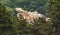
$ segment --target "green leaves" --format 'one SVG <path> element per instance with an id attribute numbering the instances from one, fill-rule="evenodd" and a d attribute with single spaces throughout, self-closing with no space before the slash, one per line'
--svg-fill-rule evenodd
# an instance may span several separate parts
<path id="1" fill-rule="evenodd" d="M 60 14 L 60 9 L 59 9 L 60 7 L 59 6 L 60 6 L 60 3 L 59 3 L 60 1 L 59 0 L 51 0 L 49 1 L 49 14 L 50 14 L 51 20 L 53 22 L 53 28 L 56 28 L 55 31 L 53 31 L 53 33 L 54 35 L 60 35 L 59 33 L 60 30 L 59 29 L 60 26 L 59 26 L 60 25 L 60 22 L 59 21 L 60 21 L 59 13 Z M 57 31 L 58 29 L 59 31 Z M 56 32 L 57 31 L 57 32 Z"/>
<path id="2" fill-rule="evenodd" d="M 49 35 L 50 32 L 51 32 L 52 29 L 52 24 L 50 22 L 47 23 L 45 21 L 43 18 L 35 21 L 35 23 L 31 23 L 31 24 L 27 23 L 26 20 L 24 19 L 23 18 L 19 20 L 17 18 L 16 16 L 13 15 L 16 12 L 14 10 L 15 7 L 20 7 L 23 8 L 24 10 L 27 10 L 27 11 L 33 11 L 37 9 L 37 11 L 39 11 L 40 12 L 41 11 L 43 13 L 42 10 L 45 12 L 46 9 L 47 8 L 47 4 L 45 3 L 46 2 L 46 0 L 4 0 L 2 1 L 2 4 L 0 4 L 0 33 L 1 35 L 20 35 L 20 34 L 25 35 L 25 34 L 27 35 L 28 34 L 28 35 Z M 45 5 L 42 5 L 40 6 L 40 4 L 45 4 Z M 38 10 L 37 8 L 39 8 Z M 2 5 L 2 4 L 4 4 Z M 31 25 L 31 24 L 33 24 Z M 44 2 L 45 1 L 45 2 Z M 6 5 L 6 6 L 5 5 Z M 58 17 L 58 16 L 57 16 Z"/>

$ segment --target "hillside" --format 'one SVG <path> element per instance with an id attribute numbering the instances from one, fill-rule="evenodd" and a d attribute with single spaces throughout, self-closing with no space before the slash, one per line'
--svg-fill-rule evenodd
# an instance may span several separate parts
<path id="1" fill-rule="evenodd" d="M 0 0 L 0 35 L 60 35 L 60 2 L 59 4 L 60 0 Z"/>

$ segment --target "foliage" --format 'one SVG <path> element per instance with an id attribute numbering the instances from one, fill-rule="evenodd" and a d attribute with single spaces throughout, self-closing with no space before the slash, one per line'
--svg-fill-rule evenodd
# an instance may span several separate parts
<path id="1" fill-rule="evenodd" d="M 15 7 L 20 7 L 26 10 L 31 11 L 32 11 L 37 9 L 38 10 L 37 11 L 41 12 L 45 12 L 46 9 L 47 11 L 47 7 L 46 0 L 2 0 L 0 4 L 0 35 L 49 35 L 50 34 L 52 30 L 52 26 L 51 22 L 46 22 L 43 18 L 39 18 L 39 20 L 36 20 L 34 24 L 33 22 L 31 26 L 31 24 L 26 22 L 26 20 L 22 18 L 23 19 L 18 20 L 16 16 L 14 16 L 15 11 L 14 10 Z M 38 9 L 36 8 L 40 8 Z M 14 3 L 13 4 L 13 2 L 14 2 Z M 44 4 L 45 4 L 45 5 L 44 6 Z M 44 8 L 44 9 L 43 10 L 43 8 Z"/>
<path id="2" fill-rule="evenodd" d="M 11 12 L 13 12 L 10 8 L 6 7 L 4 7 L 0 2 L 0 35 L 12 35 L 13 34 L 14 35 L 15 32 L 16 34 L 15 30 L 14 23 L 16 23 L 18 22 L 15 22 L 16 20 L 15 16 L 14 18 L 13 16 Z M 14 22 L 13 20 L 14 19 Z"/>
<path id="3" fill-rule="evenodd" d="M 24 10 L 31 11 L 38 11 L 40 13 L 45 14 L 45 13 L 47 10 L 47 5 L 46 5 L 48 1 L 49 0 L 2 0 L 1 3 L 3 3 L 5 6 L 13 8 L 20 7 L 24 9 Z"/>
<path id="4" fill-rule="evenodd" d="M 53 31 L 54 29 L 56 30 L 52 32 L 55 32 L 52 34 L 56 35 L 60 35 L 59 33 L 60 29 L 59 31 L 60 27 L 59 29 L 60 25 L 60 15 L 59 17 L 60 13 L 60 2 L 59 4 L 60 0 L 49 0 L 49 12 L 51 19 L 53 23 Z"/>

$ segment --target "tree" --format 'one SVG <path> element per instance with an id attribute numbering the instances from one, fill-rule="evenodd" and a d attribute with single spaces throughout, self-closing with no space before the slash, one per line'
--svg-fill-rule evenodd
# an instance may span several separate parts
<path id="1" fill-rule="evenodd" d="M 60 27 L 59 29 L 60 25 L 60 16 L 59 18 L 60 12 L 60 2 L 59 4 L 60 1 L 58 0 L 49 0 L 49 12 L 51 19 L 53 23 L 53 30 L 55 30 L 54 33 L 54 35 L 60 35 L 59 33 L 60 29 L 59 31 Z"/>
<path id="2" fill-rule="evenodd" d="M 18 35 L 18 32 L 16 32 L 17 28 L 16 30 L 16 24 L 15 26 L 16 22 L 18 25 L 18 23 L 17 19 L 13 16 L 11 15 L 12 13 L 11 14 L 12 10 L 10 8 L 6 7 L 4 5 L 3 6 L 1 2 L 0 5 L 0 35 L 15 35 L 13 34 Z"/>

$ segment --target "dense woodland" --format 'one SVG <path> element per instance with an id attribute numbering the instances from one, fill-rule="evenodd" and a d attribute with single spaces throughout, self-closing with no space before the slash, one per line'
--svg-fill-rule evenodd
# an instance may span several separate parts
<path id="1" fill-rule="evenodd" d="M 59 4 L 60 0 L 0 0 L 0 35 L 60 35 L 60 2 Z M 40 18 L 33 23 L 33 25 L 32 25 L 27 22 L 26 21 L 26 20 L 22 18 L 23 19 L 18 20 L 16 16 L 17 12 L 15 10 L 16 7 L 19 7 L 25 9 L 23 10 L 32 11 L 37 11 L 42 14 L 43 14 L 47 17 L 50 17 L 51 19 L 51 21 L 50 22 L 46 22 L 43 18 Z"/>

